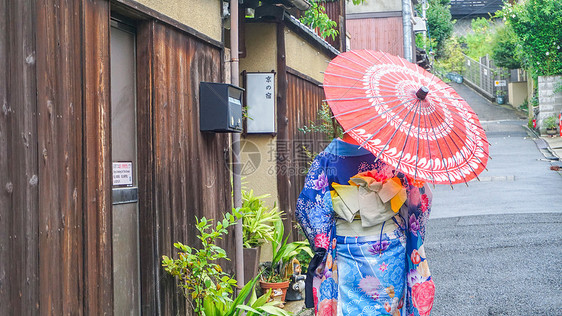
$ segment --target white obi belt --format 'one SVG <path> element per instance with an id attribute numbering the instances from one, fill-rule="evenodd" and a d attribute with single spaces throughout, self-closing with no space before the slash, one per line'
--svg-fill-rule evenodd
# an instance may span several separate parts
<path id="1" fill-rule="evenodd" d="M 333 190 L 331 192 L 333 207 L 336 214 L 342 219 L 350 223 L 356 218 L 360 218 L 362 227 L 371 227 L 377 225 L 390 219 L 396 215 L 406 200 L 407 196 L 406 190 L 402 185 L 400 179 L 396 177 L 391 178 L 380 181 L 373 177 L 373 171 L 356 174 L 349 181 L 349 185 L 341 185 L 336 183 L 332 183 Z"/>

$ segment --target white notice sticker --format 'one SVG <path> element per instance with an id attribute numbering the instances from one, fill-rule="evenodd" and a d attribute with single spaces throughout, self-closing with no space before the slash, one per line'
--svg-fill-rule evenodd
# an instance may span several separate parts
<path id="1" fill-rule="evenodd" d="M 113 186 L 129 186 L 133 184 L 133 162 L 113 162 Z"/>

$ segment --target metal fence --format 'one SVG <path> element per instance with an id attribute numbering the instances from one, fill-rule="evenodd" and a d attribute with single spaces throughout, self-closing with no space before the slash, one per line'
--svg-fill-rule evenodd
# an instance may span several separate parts
<path id="1" fill-rule="evenodd" d="M 498 90 L 503 90 L 505 95 L 507 95 L 507 82 L 510 77 L 510 73 L 508 69 L 496 67 L 493 62 L 488 56 L 481 57 L 479 61 L 465 55 L 465 71 L 463 72 L 464 80 L 471 86 L 489 99 L 495 98 Z"/>

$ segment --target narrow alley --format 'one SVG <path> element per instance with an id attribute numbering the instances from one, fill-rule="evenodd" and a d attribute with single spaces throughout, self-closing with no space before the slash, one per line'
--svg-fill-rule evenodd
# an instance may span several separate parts
<path id="1" fill-rule="evenodd" d="M 480 174 L 480 181 L 472 181 L 468 185 L 444 186 L 436 186 L 434 190 L 432 214 L 428 225 L 426 247 L 436 286 L 436 295 L 432 315 L 560 315 L 562 308 L 560 299 L 562 264 L 559 254 L 562 237 L 562 197 L 560 193 L 562 178 L 558 172 L 550 170 L 550 163 L 538 148 L 536 142 L 542 142 L 525 127 L 527 121 L 525 114 L 490 102 L 463 85 L 453 84 L 454 88 L 471 106 L 479 116 L 490 143 L 490 154 L 492 158 L 488 164 L 488 170 Z"/>

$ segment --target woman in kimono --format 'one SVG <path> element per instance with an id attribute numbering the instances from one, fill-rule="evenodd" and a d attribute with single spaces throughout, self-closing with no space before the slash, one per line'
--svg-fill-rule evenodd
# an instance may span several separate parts
<path id="1" fill-rule="evenodd" d="M 376 158 L 372 153 L 361 147 L 350 137 L 344 135 L 344 140 L 334 139 L 326 149 L 316 157 L 307 175 L 304 187 L 298 199 L 296 211 L 297 218 L 315 253 L 309 267 L 306 283 L 306 306 L 315 308 L 315 315 L 394 315 L 428 316 L 432 307 L 435 288 L 429 270 L 423 245 L 426 224 L 430 211 L 431 193 L 427 185 L 403 175 Z"/>

